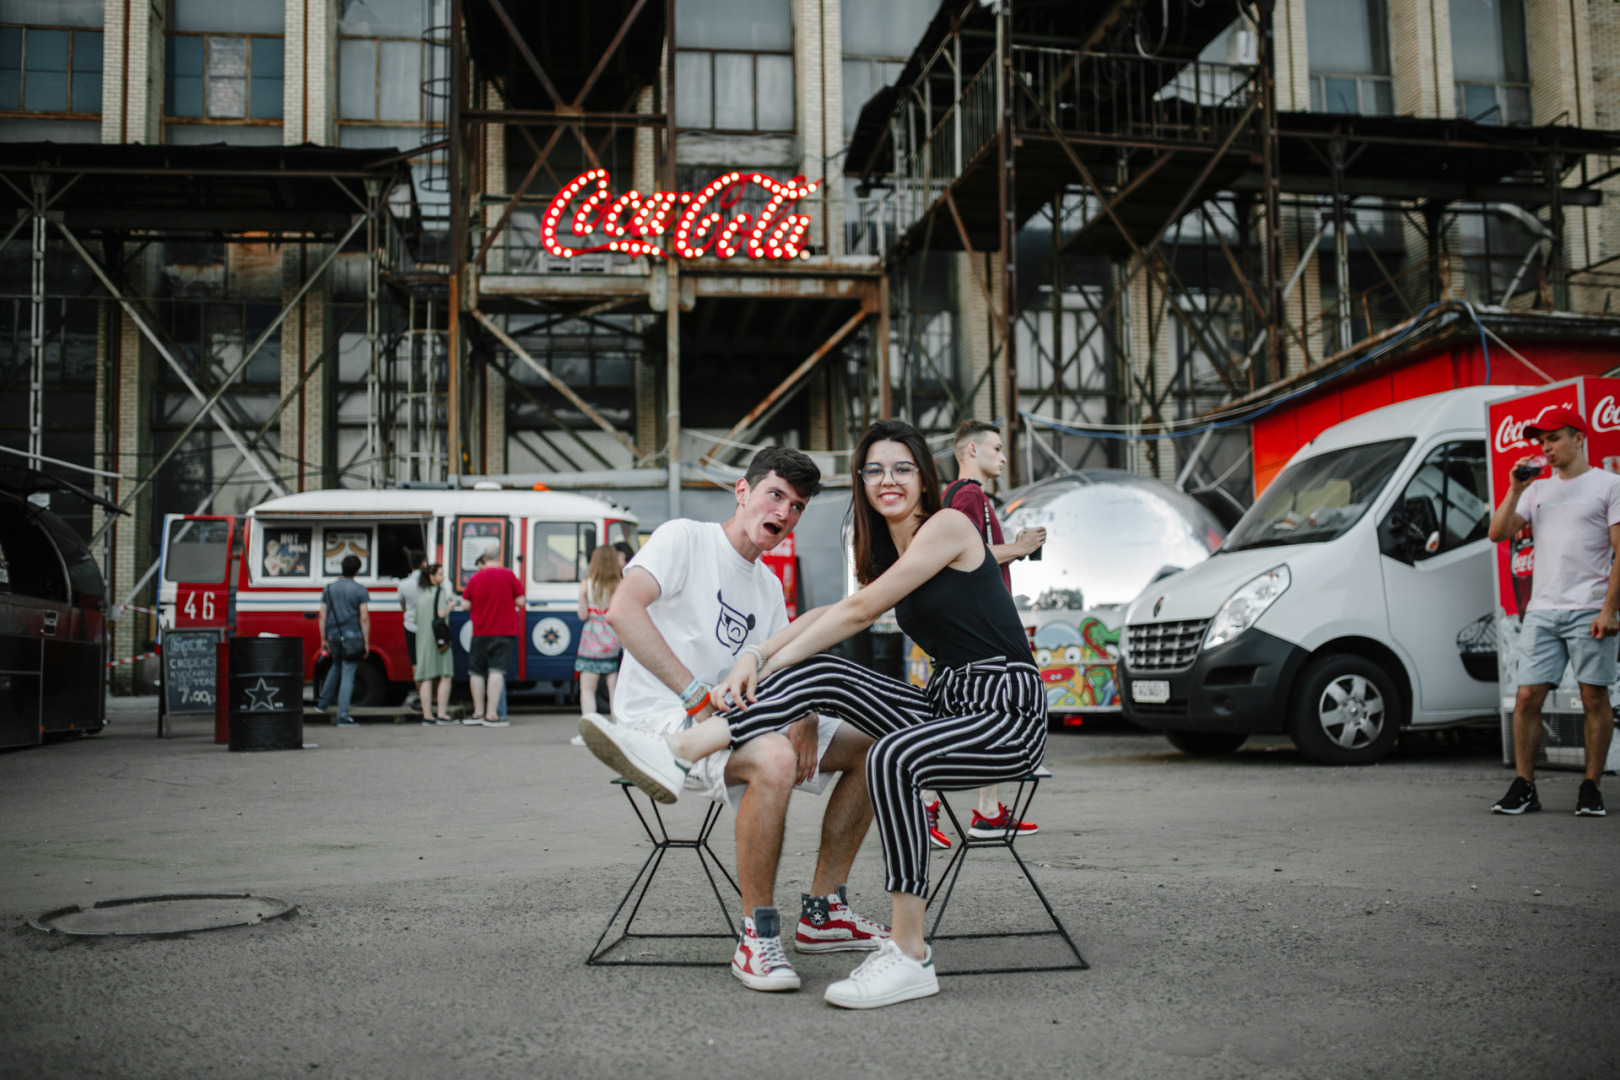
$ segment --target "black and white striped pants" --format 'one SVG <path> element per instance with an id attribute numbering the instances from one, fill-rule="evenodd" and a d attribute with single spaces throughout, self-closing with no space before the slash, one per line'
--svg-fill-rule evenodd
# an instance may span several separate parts
<path id="1" fill-rule="evenodd" d="M 758 736 L 780 730 L 809 713 L 841 718 L 876 740 L 866 759 L 867 782 L 884 854 L 888 890 L 927 896 L 929 837 L 921 796 L 923 788 L 953 790 L 976 788 L 1026 775 L 1043 760 L 1047 726 L 1046 696 L 1037 670 L 1028 660 L 1012 661 L 997 657 L 953 668 L 937 668 L 925 690 L 891 679 L 839 657 L 820 655 L 769 676 L 760 684 L 757 702 L 727 716 L 734 748 Z"/>

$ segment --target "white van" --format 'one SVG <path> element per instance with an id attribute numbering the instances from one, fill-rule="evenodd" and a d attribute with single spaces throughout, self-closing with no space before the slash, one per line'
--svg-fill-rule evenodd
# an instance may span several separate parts
<path id="1" fill-rule="evenodd" d="M 1368 764 L 1388 753 L 1401 728 L 1436 728 L 1495 718 L 1498 678 L 1495 651 L 1485 404 L 1523 392 L 1513 387 L 1475 387 L 1400 402 L 1333 426 L 1300 449 L 1207 561 L 1150 585 L 1127 609 L 1121 665 L 1121 702 L 1127 719 L 1162 732 L 1189 754 L 1235 750 L 1251 733 L 1288 733 L 1304 756 L 1323 764 Z"/>

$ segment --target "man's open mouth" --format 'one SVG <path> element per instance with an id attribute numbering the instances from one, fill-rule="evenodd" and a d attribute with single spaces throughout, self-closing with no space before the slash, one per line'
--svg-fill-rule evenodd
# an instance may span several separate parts
<path id="1" fill-rule="evenodd" d="M 764 528 L 773 536 L 780 535 L 781 531 L 780 526 L 769 522 L 764 523 Z"/>

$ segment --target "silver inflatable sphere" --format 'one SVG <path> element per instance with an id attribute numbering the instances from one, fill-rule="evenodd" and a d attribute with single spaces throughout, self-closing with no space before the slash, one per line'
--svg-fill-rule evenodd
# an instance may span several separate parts
<path id="1" fill-rule="evenodd" d="M 1004 530 L 1009 541 L 1022 529 L 1044 527 L 1049 535 L 1039 560 L 1025 559 L 1012 563 L 1012 588 L 1025 625 L 1032 628 L 1032 650 L 1046 688 L 1050 710 L 1063 715 L 1119 710 L 1115 672 L 1126 605 L 1154 580 L 1208 559 L 1227 533 L 1217 518 L 1198 501 L 1163 481 L 1120 470 L 1087 470 L 1014 489 L 1003 498 Z"/>

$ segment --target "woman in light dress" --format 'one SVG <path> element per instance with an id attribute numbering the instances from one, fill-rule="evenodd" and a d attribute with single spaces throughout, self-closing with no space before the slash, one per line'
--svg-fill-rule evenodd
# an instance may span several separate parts
<path id="1" fill-rule="evenodd" d="M 416 618 L 417 626 L 415 667 L 424 725 L 451 725 L 458 722 L 449 717 L 448 712 L 454 665 L 452 648 L 440 649 L 432 629 L 435 618 L 447 618 L 456 598 L 444 584 L 445 575 L 442 563 L 431 563 L 419 572 L 420 591 L 416 604 Z M 437 681 L 437 711 L 433 710 L 435 681 Z"/>
<path id="2" fill-rule="evenodd" d="M 623 647 L 605 617 L 613 595 L 622 580 L 621 560 L 613 545 L 601 544 L 596 547 L 590 559 L 587 578 L 579 586 L 577 614 L 583 622 L 575 666 L 579 681 L 581 710 L 585 713 L 594 713 L 599 679 L 606 677 L 610 714 Z"/>

